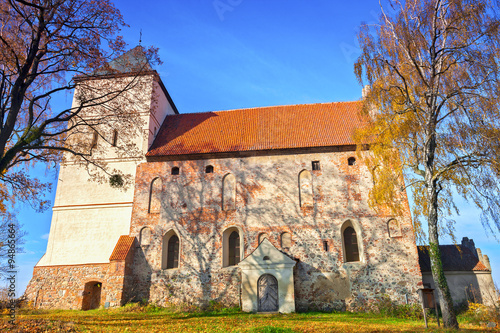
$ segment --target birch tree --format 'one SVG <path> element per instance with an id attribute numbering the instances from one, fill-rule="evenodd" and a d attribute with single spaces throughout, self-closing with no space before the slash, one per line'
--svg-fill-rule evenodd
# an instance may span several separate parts
<path id="1" fill-rule="evenodd" d="M 400 174 L 404 174 L 406 186 L 411 189 L 414 201 L 413 218 L 416 231 L 421 231 L 421 222 L 427 222 L 429 250 L 433 277 L 438 292 L 445 327 L 458 328 L 449 289 L 444 275 L 439 247 L 439 236 L 444 232 L 453 233 L 452 213 L 460 213 L 453 199 L 457 193 L 482 211 L 481 220 L 483 227 L 492 232 L 500 231 L 500 139 L 500 82 L 499 78 L 500 34 L 497 2 L 486 0 L 389 0 L 381 15 L 379 25 L 362 25 L 359 36 L 362 53 L 355 64 L 355 72 L 360 82 L 371 87 L 364 100 L 364 110 L 369 120 L 367 126 L 357 134 L 360 143 L 369 143 L 372 153 L 367 162 L 371 168 L 375 185 L 370 195 L 372 203 L 384 204 L 398 212 L 397 191 L 401 190 Z M 394 13 L 388 16 L 386 9 Z"/>

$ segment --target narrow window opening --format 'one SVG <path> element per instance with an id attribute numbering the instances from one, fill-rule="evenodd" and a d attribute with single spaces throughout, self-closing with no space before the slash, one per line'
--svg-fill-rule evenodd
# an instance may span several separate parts
<path id="1" fill-rule="evenodd" d="M 281 247 L 286 250 L 290 248 L 291 246 L 291 234 L 287 232 L 284 232 L 281 236 Z"/>
<path id="2" fill-rule="evenodd" d="M 167 265 L 166 269 L 178 268 L 179 250 L 179 239 L 176 235 L 172 235 L 174 236 L 171 236 L 168 242 L 168 246 Z"/>
<path id="3" fill-rule="evenodd" d="M 115 147 L 117 146 L 118 132 L 116 129 L 113 132 L 112 142 L 112 146 Z"/>
<path id="4" fill-rule="evenodd" d="M 352 227 L 347 227 L 344 231 L 344 237 L 345 257 L 345 261 L 348 262 L 359 261 L 359 252 L 356 232 L 355 231 Z"/>
<path id="5" fill-rule="evenodd" d="M 92 142 L 91 144 L 91 148 L 95 148 L 97 145 L 99 135 L 97 131 L 95 130 L 93 134 Z"/>
<path id="6" fill-rule="evenodd" d="M 348 165 L 351 166 L 355 165 L 356 163 L 356 159 L 354 157 L 350 157 L 348 160 Z"/>
<path id="7" fill-rule="evenodd" d="M 139 240 L 140 245 L 150 245 L 151 234 L 151 230 L 147 227 L 145 227 L 141 229 L 140 234 L 140 242 Z"/>
<path id="8" fill-rule="evenodd" d="M 318 161 L 312 161 L 312 170 L 315 171 L 321 170 L 320 167 L 320 162 Z"/>
<path id="9" fill-rule="evenodd" d="M 150 187 L 149 203 L 148 212 L 151 213 L 158 213 L 160 212 L 161 204 L 161 199 L 162 183 L 161 178 L 157 177 L 152 180 Z"/>
<path id="10" fill-rule="evenodd" d="M 323 241 L 323 248 L 325 252 L 328 252 L 329 250 L 329 246 L 328 241 Z"/>
<path id="11" fill-rule="evenodd" d="M 388 231 L 389 237 L 401 237 L 402 235 L 401 229 L 399 224 L 397 220 L 395 219 L 391 219 L 387 224 Z"/>
<path id="12" fill-rule="evenodd" d="M 211 165 L 207 165 L 209 166 L 206 166 L 205 172 L 208 173 L 213 173 L 214 171 L 214 167 Z"/>
<path id="13" fill-rule="evenodd" d="M 229 238 L 228 265 L 229 266 L 233 266 L 239 263 L 240 261 L 240 240 L 238 232 L 234 231 L 230 234 Z"/>
<path id="14" fill-rule="evenodd" d="M 173 167 L 171 170 L 171 174 L 174 175 L 179 175 L 180 171 L 179 167 Z"/>
<path id="15" fill-rule="evenodd" d="M 236 181 L 234 175 L 233 175 L 229 173 L 223 178 L 222 195 L 223 203 L 222 201 L 222 206 L 223 210 L 227 211 L 231 210 L 235 210 L 236 196 Z"/>

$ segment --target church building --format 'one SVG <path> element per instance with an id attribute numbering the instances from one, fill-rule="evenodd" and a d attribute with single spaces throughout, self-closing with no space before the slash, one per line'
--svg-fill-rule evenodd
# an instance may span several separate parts
<path id="1" fill-rule="evenodd" d="M 120 158 L 113 154 L 114 146 L 105 141 L 95 143 L 109 146 L 109 165 L 133 176 L 135 184 L 126 191 L 90 181 L 85 170 L 69 161 L 61 164 L 47 250 L 36 266 L 26 294 L 37 308 L 87 309 L 119 306 L 128 302 L 145 300 L 160 305 L 190 304 L 202 307 L 215 302 L 253 312 L 281 312 L 356 309 L 385 294 L 399 304 L 418 301 L 418 290 L 424 286 L 406 193 L 400 193 L 404 215 L 395 217 L 368 207 L 368 194 L 374 182 L 367 168 L 357 153 L 352 133 L 363 124 L 360 101 L 264 107 L 224 111 L 182 114 L 177 109 L 157 73 L 151 70 L 140 75 L 149 88 L 140 92 L 156 100 L 143 109 L 144 129 L 135 141 L 142 150 L 135 158 Z M 134 48 L 116 61 L 138 54 L 141 48 Z M 119 135 L 111 140 L 120 145 L 120 129 L 116 128 Z M 102 75 L 101 80 L 114 80 L 113 76 Z"/>

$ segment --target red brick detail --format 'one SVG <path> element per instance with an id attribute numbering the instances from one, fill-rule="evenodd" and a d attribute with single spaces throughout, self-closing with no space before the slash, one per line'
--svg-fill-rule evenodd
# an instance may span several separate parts
<path id="1" fill-rule="evenodd" d="M 121 235 L 109 259 L 110 261 L 117 260 L 124 260 L 126 259 L 128 254 L 134 243 L 135 239 L 135 237 L 128 236 L 126 235 Z"/>

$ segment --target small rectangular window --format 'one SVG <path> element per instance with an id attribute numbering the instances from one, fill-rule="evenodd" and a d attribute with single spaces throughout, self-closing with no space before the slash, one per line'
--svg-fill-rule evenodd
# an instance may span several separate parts
<path id="1" fill-rule="evenodd" d="M 317 171 L 320 170 L 320 162 L 318 161 L 312 161 L 312 169 L 313 171 Z"/>
<path id="2" fill-rule="evenodd" d="M 329 246 L 328 241 L 323 241 L 323 248 L 325 252 L 328 252 L 329 250 Z"/>

